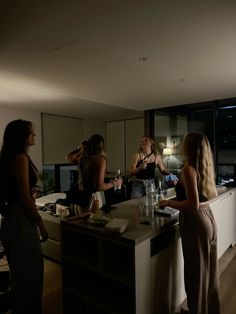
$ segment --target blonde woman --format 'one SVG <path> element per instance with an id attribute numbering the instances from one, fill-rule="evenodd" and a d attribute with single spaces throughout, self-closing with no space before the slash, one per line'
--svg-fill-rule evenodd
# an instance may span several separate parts
<path id="1" fill-rule="evenodd" d="M 131 195 L 131 198 L 141 197 L 141 196 L 145 195 L 145 180 L 150 180 L 154 182 L 155 176 L 155 168 L 158 167 L 162 175 L 167 175 L 170 173 L 165 170 L 163 162 L 160 154 L 155 152 L 154 141 L 150 137 L 144 136 L 140 139 L 139 150 L 133 156 L 131 161 L 130 170 L 129 168 L 130 175 L 135 177 L 133 184 Z"/>
<path id="2" fill-rule="evenodd" d="M 177 200 L 161 200 L 160 206 L 170 206 L 180 210 L 180 230 L 182 243 L 184 263 L 185 288 L 187 296 L 187 302 L 189 311 L 183 312 L 194 314 L 220 314 L 219 284 L 217 250 L 217 233 L 215 221 L 207 201 L 217 196 L 217 192 L 215 184 L 215 180 L 213 160 L 210 145 L 206 136 L 202 134 L 194 133 L 188 133 L 185 137 L 182 144 L 182 150 L 186 160 L 182 170 L 182 176 L 176 187 Z"/>

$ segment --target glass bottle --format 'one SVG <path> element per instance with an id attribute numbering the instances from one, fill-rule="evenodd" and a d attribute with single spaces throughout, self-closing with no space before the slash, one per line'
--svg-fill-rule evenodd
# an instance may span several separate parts
<path id="1" fill-rule="evenodd" d="M 115 176 L 115 180 L 123 179 L 121 177 L 121 175 L 120 168 L 119 170 L 118 168 L 116 175 Z M 114 191 L 118 193 L 122 192 L 121 191 L 121 185 L 119 184 L 120 185 L 115 185 L 114 187 Z"/>
<path id="2" fill-rule="evenodd" d="M 158 201 L 158 205 L 159 205 L 160 200 L 165 198 L 164 195 L 164 193 L 163 184 L 161 180 L 159 180 L 158 185 L 157 193 Z"/>

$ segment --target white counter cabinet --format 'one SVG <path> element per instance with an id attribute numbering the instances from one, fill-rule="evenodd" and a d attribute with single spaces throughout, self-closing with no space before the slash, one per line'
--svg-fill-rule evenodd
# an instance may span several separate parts
<path id="1" fill-rule="evenodd" d="M 228 248 L 236 243 L 236 189 L 231 189 L 231 190 L 222 194 L 209 203 L 216 221 L 218 232 L 218 257 L 219 259 L 222 255 Z"/>

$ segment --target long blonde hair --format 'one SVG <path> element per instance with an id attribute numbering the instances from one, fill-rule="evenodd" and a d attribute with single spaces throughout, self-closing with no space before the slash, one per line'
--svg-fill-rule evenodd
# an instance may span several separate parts
<path id="1" fill-rule="evenodd" d="M 182 146 L 183 148 L 183 152 L 186 158 L 185 164 L 189 164 L 195 168 L 197 175 L 197 181 L 198 189 L 199 193 L 207 199 L 209 199 L 216 195 L 215 176 L 214 163 L 211 148 L 209 142 L 207 138 L 204 134 L 196 133 L 187 133 L 184 138 Z"/>

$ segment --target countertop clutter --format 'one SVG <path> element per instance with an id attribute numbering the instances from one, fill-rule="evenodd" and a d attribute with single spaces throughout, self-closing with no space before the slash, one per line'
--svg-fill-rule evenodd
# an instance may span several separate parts
<path id="1" fill-rule="evenodd" d="M 109 218 L 102 225 L 98 223 L 92 223 L 90 222 L 89 227 L 95 227 L 95 231 L 98 227 L 103 228 L 101 231 L 105 232 L 104 227 L 109 220 L 116 218 L 123 219 L 127 219 L 128 222 L 122 236 L 123 240 L 127 239 L 127 241 L 134 241 L 137 243 L 142 240 L 163 231 L 167 228 L 178 223 L 178 214 L 172 216 L 170 215 L 165 215 L 165 210 L 152 218 L 151 216 L 140 217 L 140 210 L 139 205 L 144 203 L 144 198 L 134 200 L 131 200 L 117 204 L 111 208 L 111 212 L 104 216 Z M 43 251 L 46 256 L 60 262 L 61 260 L 61 248 L 60 225 L 62 217 L 58 217 L 56 216 L 41 210 L 39 211 L 45 223 L 49 233 L 49 240 L 43 243 Z M 43 208 L 47 204 L 54 204 L 59 199 L 64 199 L 66 195 L 63 193 L 54 193 L 37 199 L 36 203 L 39 208 Z M 165 197 L 168 198 L 175 198 L 175 188 L 171 188 L 166 190 Z M 217 188 L 219 193 L 219 197 L 230 189 L 223 186 L 218 186 Z M 81 222 L 85 227 L 89 220 L 85 219 L 79 220 L 72 218 L 75 224 Z"/>

